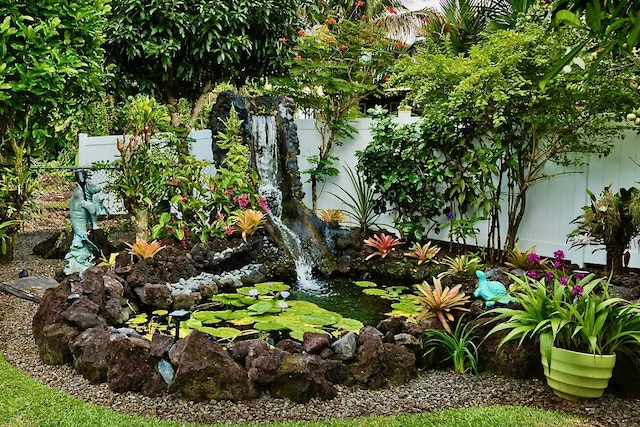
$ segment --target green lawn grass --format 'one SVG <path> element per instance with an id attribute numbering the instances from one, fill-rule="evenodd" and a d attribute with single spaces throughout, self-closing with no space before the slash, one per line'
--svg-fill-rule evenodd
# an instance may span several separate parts
<path id="1" fill-rule="evenodd" d="M 86 403 L 36 381 L 12 366 L 0 354 L 0 426 L 74 427 L 78 426 L 105 427 L 134 426 L 146 427 L 161 426 L 196 426 L 196 424 L 184 424 L 143 417 L 118 414 L 106 408 Z M 360 426 L 399 427 L 459 426 L 488 427 L 504 426 L 513 427 L 580 426 L 588 425 L 582 419 L 553 412 L 529 408 L 501 406 L 494 407 L 447 410 L 411 415 L 376 417 L 366 417 L 344 420 L 330 420 L 322 422 L 291 422 L 267 424 L 271 426 L 291 427 L 298 426 L 311 427 L 329 426 L 342 427 Z M 261 424 L 242 424 L 242 426 L 255 426 Z"/>

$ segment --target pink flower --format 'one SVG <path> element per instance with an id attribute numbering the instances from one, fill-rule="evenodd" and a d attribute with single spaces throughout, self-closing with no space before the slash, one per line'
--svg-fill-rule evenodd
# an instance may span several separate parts
<path id="1" fill-rule="evenodd" d="M 333 18 L 329 18 L 325 20 L 326 24 L 331 25 L 336 24 L 336 20 Z"/>
<path id="2" fill-rule="evenodd" d="M 360 7 L 364 6 L 364 1 L 357 1 L 356 3 L 356 7 Z"/>
<path id="3" fill-rule="evenodd" d="M 568 284 L 568 278 L 566 277 L 561 277 L 559 280 L 559 281 L 563 286 L 567 286 Z"/>
<path id="4" fill-rule="evenodd" d="M 188 195 L 186 194 L 182 194 L 182 201 L 186 201 L 188 199 Z"/>
<path id="5" fill-rule="evenodd" d="M 537 264 L 538 264 L 540 260 L 540 256 L 535 253 L 536 252 L 533 252 L 528 255 L 527 259 L 530 263 Z"/>
<path id="6" fill-rule="evenodd" d="M 285 37 L 281 37 L 277 39 L 279 40 L 278 41 L 282 43 L 286 43 L 287 39 Z"/>
<path id="7" fill-rule="evenodd" d="M 394 15 L 398 13 L 397 9 L 391 6 L 385 6 L 385 8 L 389 13 L 394 14 Z"/>
<path id="8" fill-rule="evenodd" d="M 234 234 L 235 230 L 234 226 L 232 225 L 230 225 L 225 228 L 224 232 L 226 235 L 230 235 Z"/>
<path id="9" fill-rule="evenodd" d="M 552 264 L 555 269 L 562 269 L 564 266 L 565 265 L 563 261 L 558 260 L 554 260 Z"/>
<path id="10" fill-rule="evenodd" d="M 578 281 L 582 279 L 585 275 L 581 273 L 578 273 L 574 274 L 574 277 L 576 281 Z"/>
<path id="11" fill-rule="evenodd" d="M 300 36 L 304 36 L 306 33 L 304 29 L 301 29 L 297 31 L 297 34 Z"/>
<path id="12" fill-rule="evenodd" d="M 584 292 L 584 288 L 582 286 L 578 285 L 574 285 L 572 289 L 572 294 L 573 292 L 574 297 L 582 297 Z"/>
<path id="13" fill-rule="evenodd" d="M 297 53 L 294 57 L 295 59 L 299 61 L 302 60 L 302 56 L 298 54 Z"/>
<path id="14" fill-rule="evenodd" d="M 534 271 L 532 270 L 527 272 L 527 276 L 533 279 L 537 279 L 538 278 L 538 274 Z"/>
<path id="15" fill-rule="evenodd" d="M 178 178 L 174 178 L 171 180 L 171 184 L 175 186 L 179 184 L 179 182 L 180 182 Z"/>
<path id="16" fill-rule="evenodd" d="M 554 252 L 553 253 L 554 259 L 559 260 L 557 261 L 562 261 L 565 259 L 565 255 L 563 251 L 562 250 L 558 250 Z"/>
<path id="17" fill-rule="evenodd" d="M 234 197 L 233 201 L 242 209 L 244 209 L 249 205 L 249 201 L 248 194 L 244 193 L 242 195 Z"/>
<path id="18" fill-rule="evenodd" d="M 553 279 L 554 276 L 552 275 L 554 274 L 549 271 L 547 271 L 546 274 L 546 278 L 550 280 Z"/>
<path id="19" fill-rule="evenodd" d="M 226 215 L 224 213 L 220 212 L 219 211 L 216 215 L 216 219 L 220 220 L 224 220 L 226 217 Z"/>
<path id="20" fill-rule="evenodd" d="M 262 208 L 264 212 L 271 212 L 271 211 L 266 200 L 263 198 L 262 198 L 256 203 Z"/>

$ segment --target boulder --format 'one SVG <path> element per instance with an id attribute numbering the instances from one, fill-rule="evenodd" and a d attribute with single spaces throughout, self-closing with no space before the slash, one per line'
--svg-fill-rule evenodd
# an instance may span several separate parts
<path id="1" fill-rule="evenodd" d="M 279 341 L 275 346 L 276 348 L 288 353 L 302 353 L 303 350 L 302 345 L 300 342 L 288 338 Z"/>
<path id="2" fill-rule="evenodd" d="M 73 360 L 72 353 L 70 347 L 71 343 L 81 332 L 81 330 L 67 323 L 54 323 L 44 327 L 40 334 L 36 340 L 40 357 L 43 362 L 50 365 L 70 364 Z"/>
<path id="3" fill-rule="evenodd" d="M 357 336 L 353 332 L 349 332 L 331 344 L 331 348 L 335 354 L 334 357 L 335 359 L 345 361 L 353 359 L 355 357 L 357 349 Z"/>
<path id="4" fill-rule="evenodd" d="M 212 400 L 229 400 L 236 401 L 257 398 L 257 392 L 245 369 L 233 360 L 223 347 L 211 340 L 203 333 L 196 330 L 183 339 L 177 342 L 169 352 L 170 361 L 176 369 L 174 379 L 170 388 L 170 392 L 177 392 L 187 399 L 195 401 Z"/>
<path id="5" fill-rule="evenodd" d="M 376 335 L 374 327 L 364 331 L 368 328 L 363 328 L 359 337 L 359 345 L 355 361 L 350 367 L 356 383 L 364 388 L 375 389 L 390 386 L 397 386 L 404 383 L 417 374 L 415 363 L 415 354 L 405 347 L 383 342 L 380 332 Z"/>
<path id="6" fill-rule="evenodd" d="M 148 340 L 132 337 L 119 337 L 113 340 L 109 348 L 109 356 L 107 376 L 109 387 L 112 391 L 120 393 L 129 391 L 140 392 L 147 396 L 158 396 L 165 390 L 165 383 L 156 368 L 158 360 L 150 355 L 151 344 Z"/>
<path id="7" fill-rule="evenodd" d="M 142 303 L 158 309 L 167 309 L 171 308 L 173 301 L 169 288 L 165 285 L 161 284 L 154 284 L 148 283 L 140 287 L 135 288 L 134 291 L 138 296 Z"/>
<path id="8" fill-rule="evenodd" d="M 111 333 L 106 325 L 88 329 L 81 333 L 71 344 L 71 349 L 73 356 L 73 367 L 85 378 L 95 384 L 105 382 L 107 378 L 110 339 Z"/>
<path id="9" fill-rule="evenodd" d="M 305 332 L 303 335 L 303 344 L 302 342 L 303 351 L 310 354 L 320 354 L 324 348 L 328 348 L 331 344 L 330 338 L 328 334 L 323 333 Z"/>
<path id="10" fill-rule="evenodd" d="M 70 305 L 65 311 L 63 315 L 66 320 L 80 329 L 83 330 L 106 324 L 105 320 L 99 316 L 100 306 L 83 294 Z"/>
<path id="11" fill-rule="evenodd" d="M 329 368 L 333 366 L 329 361 L 325 360 L 318 356 L 307 354 L 285 354 L 279 362 L 275 378 L 269 388 L 271 396 L 278 398 L 287 398 L 297 403 L 307 403 L 311 398 L 330 399 L 337 395 L 337 391 L 331 382 L 328 381 L 326 377 Z"/>

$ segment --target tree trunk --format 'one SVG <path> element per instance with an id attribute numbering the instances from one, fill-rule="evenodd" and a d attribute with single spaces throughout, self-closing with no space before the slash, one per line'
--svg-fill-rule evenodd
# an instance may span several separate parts
<path id="1" fill-rule="evenodd" d="M 613 272 L 613 275 L 620 275 L 624 273 L 623 262 L 623 256 L 625 248 L 627 243 L 617 244 L 615 242 L 606 245 L 606 263 L 605 270 L 607 273 L 611 271 Z"/>
<path id="2" fill-rule="evenodd" d="M 132 211 L 132 216 L 133 226 L 136 238 L 136 240 L 146 240 L 150 237 L 150 233 L 149 214 L 148 210 L 139 208 L 134 208 Z"/>
<path id="3" fill-rule="evenodd" d="M 15 232 L 7 233 L 5 238 L 6 250 L 4 253 L 0 250 L 0 264 L 7 264 L 13 260 L 17 241 L 18 231 L 13 231 Z"/>

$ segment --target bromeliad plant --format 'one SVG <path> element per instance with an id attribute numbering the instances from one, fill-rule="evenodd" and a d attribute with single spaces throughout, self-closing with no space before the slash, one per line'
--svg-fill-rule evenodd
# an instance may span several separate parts
<path id="1" fill-rule="evenodd" d="M 450 333 L 452 332 L 448 322 L 454 320 L 453 312 L 459 311 L 464 312 L 470 311 L 463 306 L 469 302 L 469 296 L 460 291 L 462 285 L 457 285 L 452 288 L 446 287 L 443 290 L 440 280 L 434 277 L 433 280 L 434 286 L 433 290 L 426 280 L 416 287 L 422 295 L 414 296 L 418 303 L 422 305 L 422 310 L 418 316 L 418 320 L 425 318 L 438 317 L 444 329 Z"/>
<path id="2" fill-rule="evenodd" d="M 244 241 L 247 241 L 247 237 L 253 234 L 260 228 L 263 223 L 265 218 L 264 213 L 253 209 L 249 209 L 247 210 L 241 211 L 236 214 L 232 217 L 236 230 L 240 231 Z"/>
<path id="3" fill-rule="evenodd" d="M 425 262 L 439 263 L 435 258 L 441 249 L 439 246 L 435 245 L 431 246 L 432 242 L 428 242 L 423 245 L 416 243 L 410 248 L 410 252 L 406 253 L 405 252 L 405 256 L 417 259 L 418 266 Z"/>
<path id="4" fill-rule="evenodd" d="M 640 304 L 630 303 L 621 298 L 610 296 L 608 291 L 609 283 L 603 278 L 596 278 L 592 273 L 578 280 L 574 278 L 554 278 L 552 286 L 548 286 L 544 280 L 533 280 L 525 276 L 519 278 L 511 276 L 519 289 L 512 298 L 519 308 L 497 307 L 486 313 L 496 315 L 495 321 L 501 322 L 490 331 L 489 335 L 501 331 L 508 331 L 507 335 L 501 340 L 500 345 L 511 340 L 518 339 L 520 344 L 526 339 L 539 340 L 542 336 L 551 340 L 554 346 L 569 350 L 599 354 L 612 354 L 617 351 L 630 353 L 640 345 Z"/>
<path id="5" fill-rule="evenodd" d="M 389 236 L 384 233 L 374 235 L 370 238 L 363 240 L 366 245 L 375 249 L 375 251 L 365 258 L 368 260 L 376 256 L 380 256 L 381 258 L 385 258 L 393 248 L 393 247 L 402 243 L 400 240 L 392 236 Z"/>
<path id="6" fill-rule="evenodd" d="M 152 258 L 161 250 L 165 248 L 165 246 L 161 244 L 156 240 L 149 242 L 138 238 L 134 244 L 125 243 L 130 249 L 129 254 L 137 256 L 140 259 Z"/>

